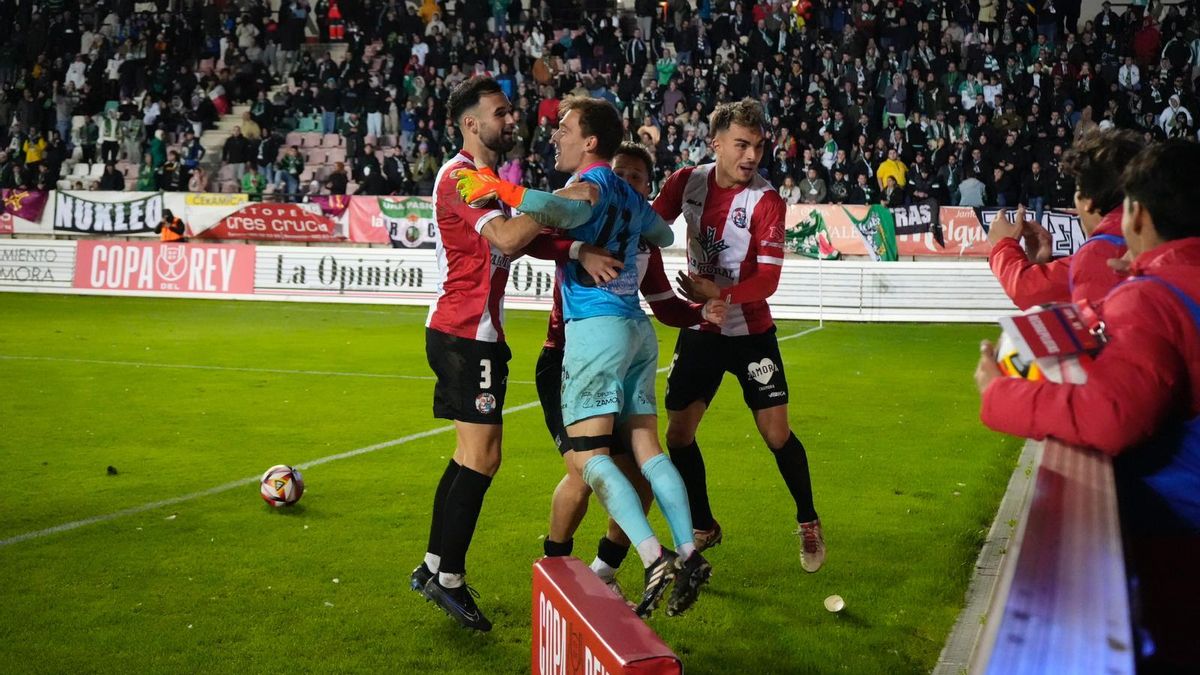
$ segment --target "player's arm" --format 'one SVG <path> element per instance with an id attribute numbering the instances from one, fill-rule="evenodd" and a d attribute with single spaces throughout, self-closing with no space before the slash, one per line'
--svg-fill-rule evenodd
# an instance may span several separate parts
<path id="1" fill-rule="evenodd" d="M 983 390 L 980 416 L 985 425 L 997 431 L 1034 439 L 1054 437 L 1071 444 L 1092 447 L 1113 456 L 1151 437 L 1179 399 L 1186 398 L 1185 384 L 1178 375 L 1187 370 L 1178 346 L 1159 327 L 1173 323 L 1171 318 L 1147 305 L 1137 294 L 1120 294 L 1106 301 L 1105 306 L 1111 325 L 1129 324 L 1131 315 L 1142 314 L 1140 320 L 1135 317 L 1132 325 L 1116 333 L 1090 369 L 1087 383 L 1082 385 L 1059 384 L 1005 377 L 996 378 Z"/>
<path id="2" fill-rule="evenodd" d="M 482 204 L 497 199 L 541 223 L 563 229 L 571 229 L 587 222 L 591 216 L 592 206 L 589 202 L 569 199 L 545 192 L 530 189 L 500 179 L 490 172 L 461 169 L 456 172 L 458 192 L 469 205 Z"/>
<path id="3" fill-rule="evenodd" d="M 718 325 L 723 323 L 725 313 L 725 303 L 718 299 L 711 300 L 703 304 L 692 304 L 678 297 L 673 291 L 665 270 L 660 249 L 651 245 L 646 272 L 640 284 L 640 289 L 656 318 L 665 325 L 680 328 L 696 325 L 705 320 Z"/>
<path id="4" fill-rule="evenodd" d="M 514 256 L 521 252 L 538 234 L 543 229 L 541 224 L 528 215 L 523 215 L 512 218 L 505 217 L 498 209 L 491 218 L 480 223 L 477 227 L 478 232 L 505 255 Z"/>
<path id="5" fill-rule="evenodd" d="M 524 248 L 523 253 L 535 258 L 562 263 L 570 261 L 578 261 L 598 285 L 616 280 L 624 264 L 605 249 L 574 240 L 553 229 L 544 229 Z"/>

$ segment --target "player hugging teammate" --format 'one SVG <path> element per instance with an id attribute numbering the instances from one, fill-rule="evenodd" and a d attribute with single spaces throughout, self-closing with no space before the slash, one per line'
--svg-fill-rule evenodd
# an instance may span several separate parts
<path id="1" fill-rule="evenodd" d="M 638 302 L 639 285 L 659 316 L 670 324 L 720 332 L 728 303 L 756 303 L 748 311 L 729 309 L 743 335 L 749 316 L 761 326 L 766 297 L 773 292 L 782 258 L 782 212 L 750 208 L 753 237 L 779 241 L 775 248 L 759 250 L 758 264 L 767 256 L 776 270 L 769 280 L 707 293 L 718 285 L 695 274 L 684 285 L 696 304 L 683 303 L 671 292 L 656 248 L 673 242 L 669 224 L 647 203 L 649 156 L 621 146 L 622 124 L 617 109 L 602 99 L 576 98 L 563 102 L 559 129 L 554 136 L 557 169 L 574 174 L 570 186 L 554 195 L 499 181 L 491 167 L 511 147 L 512 111 L 508 101 L 489 78 L 473 78 L 454 91 L 449 109 L 464 131 L 464 150 L 441 169 L 435 198 L 440 291 L 427 324 L 427 354 L 436 376 L 434 415 L 456 420 L 457 448 L 435 494 L 430 537 L 425 561 L 413 572 L 412 585 L 467 628 L 490 630 L 465 583 L 465 556 L 486 490 L 499 465 L 501 417 L 510 353 L 503 341 L 501 302 L 509 258 L 534 241 L 540 224 L 568 230 L 569 238 L 544 233 L 527 252 L 556 259 L 565 335 L 560 384 L 549 382 L 553 364 L 539 360 L 539 393 L 550 406 L 550 390 L 561 386 L 560 421 L 546 415 L 569 472 L 556 494 L 547 554 L 569 554 L 571 537 L 585 510 L 588 490 L 594 491 L 614 521 L 592 568 L 610 581 L 628 546 L 618 534 L 626 535 L 645 567 L 645 588 L 636 611 L 647 617 L 675 581 L 667 612 L 675 615 L 692 606 L 712 569 L 698 551 L 692 517 L 695 507 L 679 471 L 661 449 L 658 438 L 655 380 L 658 353 L 654 331 Z M 786 431 L 786 390 L 771 327 L 771 352 L 755 353 L 756 363 L 773 359 L 767 380 L 784 397 L 763 395 L 773 409 L 758 424 L 770 441 L 781 433 L 773 424 L 779 415 Z M 668 522 L 675 550 L 660 545 L 645 516 L 647 504 L 633 484 L 648 485 Z M 795 463 L 797 440 L 788 431 L 775 452 Z M 646 188 L 640 192 L 614 172 L 613 159 L 622 154 L 625 176 Z M 624 472 L 612 458 L 623 451 L 633 455 Z M 776 193 L 755 183 L 749 189 L 761 200 Z M 753 263 L 741 275 L 756 278 Z M 510 219 L 511 208 L 525 215 Z"/>

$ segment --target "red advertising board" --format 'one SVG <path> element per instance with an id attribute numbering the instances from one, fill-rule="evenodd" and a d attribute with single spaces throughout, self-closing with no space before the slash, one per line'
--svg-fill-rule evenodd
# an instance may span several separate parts
<path id="1" fill-rule="evenodd" d="M 254 289 L 255 246 L 238 245 L 80 240 L 77 245 L 74 287 L 82 289 L 235 294 L 252 294 Z"/>
<path id="2" fill-rule="evenodd" d="M 658 637 L 622 600 L 616 597 L 584 563 L 572 557 L 544 558 L 533 565 L 532 606 L 532 675 L 572 675 L 579 672 L 588 675 L 681 675 L 682 665 L 678 658 Z"/>
<path id="3" fill-rule="evenodd" d="M 224 217 L 213 226 L 200 232 L 196 236 L 214 239 L 293 241 L 313 242 L 339 241 L 345 238 L 337 235 L 337 224 L 335 220 L 322 213 L 319 206 L 282 203 L 252 203 L 241 207 L 236 211 Z"/>

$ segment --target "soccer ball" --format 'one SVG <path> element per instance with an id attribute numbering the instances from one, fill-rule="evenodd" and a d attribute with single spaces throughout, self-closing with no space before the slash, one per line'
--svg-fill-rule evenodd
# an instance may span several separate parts
<path id="1" fill-rule="evenodd" d="M 260 493 L 262 498 L 273 507 L 290 506 L 298 502 L 304 492 L 304 483 L 301 473 L 289 465 L 276 465 L 267 470 L 263 475 L 260 482 Z"/>

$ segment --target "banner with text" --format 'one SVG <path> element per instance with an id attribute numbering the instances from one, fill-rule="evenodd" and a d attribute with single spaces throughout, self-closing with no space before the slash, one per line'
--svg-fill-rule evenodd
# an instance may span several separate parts
<path id="1" fill-rule="evenodd" d="M 0 289 L 63 289 L 71 287 L 74 264 L 76 242 L 26 239 L 0 240 Z"/>
<path id="2" fill-rule="evenodd" d="M 163 207 L 163 193 L 84 192 L 56 191 L 55 196 L 55 212 L 52 229 L 59 232 L 106 235 L 125 235 L 152 231 L 161 222 Z"/>
<path id="3" fill-rule="evenodd" d="M 250 294 L 254 292 L 255 246 L 249 245 L 185 244 L 91 240 L 82 240 L 78 243 L 73 287 L 80 289 L 121 291 Z"/>
<path id="4" fill-rule="evenodd" d="M 356 197 L 351 199 L 349 210 L 345 212 L 348 219 L 348 229 L 350 241 L 362 243 L 389 243 L 396 248 L 435 248 L 435 224 L 432 201 L 425 197 Z"/>
<path id="5" fill-rule="evenodd" d="M 323 213 L 317 204 L 265 203 L 249 203 L 241 206 L 209 227 L 199 231 L 193 228 L 195 236 L 214 239 L 291 241 L 296 242 L 332 242 L 344 239 L 338 232 L 338 223 Z"/>
<path id="6" fill-rule="evenodd" d="M 889 209 L 895 226 L 896 253 L 900 257 L 932 256 L 943 257 L 987 257 L 990 249 L 978 216 L 973 209 L 962 207 L 939 207 L 930 201 L 909 206 Z M 787 210 L 786 223 L 788 235 L 794 237 L 809 224 L 815 222 L 814 214 L 818 216 L 828 235 L 829 244 L 843 255 L 864 256 L 869 255 L 863 238 L 853 223 L 867 219 L 870 208 L 866 206 L 818 205 L 790 205 Z"/>
<path id="7" fill-rule="evenodd" d="M 1053 243 L 1051 256 L 1057 258 L 1071 255 L 1082 245 L 1086 238 L 1077 214 L 1065 211 L 1048 209 L 1043 211 L 1040 223 L 1051 234 Z M 989 229 L 991 221 L 1001 209 L 997 208 L 985 208 L 979 210 L 979 218 L 985 230 Z M 1010 222 L 1015 222 L 1016 209 L 1006 209 L 1006 219 Z M 1027 210 L 1026 215 L 1031 221 L 1034 214 Z"/>

